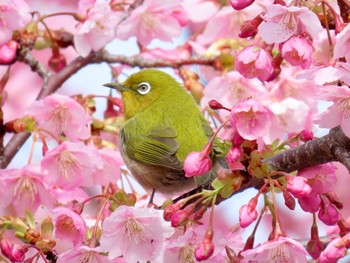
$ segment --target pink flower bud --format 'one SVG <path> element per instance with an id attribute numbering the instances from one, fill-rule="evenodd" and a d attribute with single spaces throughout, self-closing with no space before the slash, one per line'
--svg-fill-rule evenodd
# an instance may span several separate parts
<path id="1" fill-rule="evenodd" d="M 239 217 L 240 225 L 243 229 L 244 228 L 248 226 L 254 221 L 257 219 L 258 214 L 256 210 L 252 210 L 247 206 L 249 205 L 243 205 L 240 209 L 239 213 Z"/>
<path id="2" fill-rule="evenodd" d="M 343 257 L 346 253 L 347 249 L 344 243 L 341 238 L 336 238 L 329 243 L 318 259 L 318 262 L 322 263 L 337 262 L 337 260 Z"/>
<path id="3" fill-rule="evenodd" d="M 251 5 L 255 0 L 230 0 L 230 3 L 232 7 L 236 10 L 241 10 Z"/>
<path id="4" fill-rule="evenodd" d="M 12 62 L 16 55 L 17 47 L 18 49 L 19 45 L 16 41 L 11 40 L 10 41 L 0 47 L 0 63 L 3 64 L 8 64 Z"/>
<path id="5" fill-rule="evenodd" d="M 302 130 L 299 135 L 300 135 L 300 139 L 304 141 L 308 141 L 313 139 L 313 133 L 311 131 L 307 130 Z"/>
<path id="6" fill-rule="evenodd" d="M 2 238 L 0 242 L 0 246 L 2 254 L 8 258 L 11 262 L 23 262 L 25 258 L 25 255 L 28 250 L 28 248 L 23 246 L 24 247 L 21 247 L 12 243 L 10 239 L 6 238 Z"/>
<path id="7" fill-rule="evenodd" d="M 185 211 L 181 210 L 179 211 L 177 211 L 171 218 L 171 223 L 172 227 L 176 227 L 184 225 L 187 221 L 189 216 L 188 215 Z"/>
<path id="8" fill-rule="evenodd" d="M 172 204 L 167 206 L 164 210 L 163 215 L 164 220 L 167 221 L 171 221 L 172 218 L 174 214 L 178 211 L 179 211 L 183 204 L 179 202 L 179 203 Z"/>
<path id="9" fill-rule="evenodd" d="M 210 100 L 208 103 L 209 107 L 214 110 L 221 109 L 223 108 L 223 105 L 217 101 L 215 100 Z"/>
<path id="10" fill-rule="evenodd" d="M 191 152 L 187 157 L 184 163 L 184 169 L 186 178 L 187 177 L 200 176 L 207 172 L 211 169 L 212 165 L 212 162 L 208 155 L 206 154 L 202 151 L 203 152 Z"/>
<path id="11" fill-rule="evenodd" d="M 211 242 L 208 243 L 204 241 L 203 242 L 198 244 L 195 249 L 195 256 L 198 261 L 208 260 L 207 259 L 213 254 L 215 247 L 213 243 Z"/>
<path id="12" fill-rule="evenodd" d="M 241 31 L 238 36 L 241 38 L 247 38 L 254 37 L 258 32 L 258 26 L 262 23 L 263 19 L 262 20 L 261 15 L 258 15 L 258 16 L 251 20 L 247 21 L 245 21 L 242 25 L 240 29 Z"/>
<path id="13" fill-rule="evenodd" d="M 246 78 L 250 79 L 257 78 L 261 81 L 264 81 L 268 80 L 273 72 L 272 60 L 270 55 L 263 49 L 256 46 L 250 46 L 245 48 L 237 55 L 235 63 L 236 70 L 242 75 Z"/>
<path id="14" fill-rule="evenodd" d="M 310 195 L 298 198 L 298 202 L 302 209 L 307 212 L 314 213 L 318 211 L 320 207 L 321 201 L 319 195 L 310 194 Z"/>
<path id="15" fill-rule="evenodd" d="M 308 183 L 306 178 L 299 176 L 294 177 L 292 176 L 286 176 L 287 182 L 287 184 L 286 189 L 296 197 L 298 197 L 297 198 L 306 196 L 311 193 L 312 189 Z"/>
<path id="16" fill-rule="evenodd" d="M 55 72 L 59 72 L 64 68 L 65 68 L 67 64 L 65 56 L 60 53 L 56 53 L 58 54 L 54 54 L 51 58 L 50 56 L 49 61 L 48 63 L 50 68 Z"/>
<path id="17" fill-rule="evenodd" d="M 321 205 L 321 209 L 319 211 L 318 216 L 321 221 L 327 225 L 335 225 L 340 219 L 341 218 L 338 211 L 334 205 L 332 204 L 324 204 L 326 205 Z"/>
<path id="18" fill-rule="evenodd" d="M 233 163 L 237 162 L 240 158 L 243 152 L 243 149 L 240 147 L 231 147 L 228 152 L 226 156 L 226 161 L 229 163 Z"/>
<path id="19" fill-rule="evenodd" d="M 288 192 L 287 191 L 283 191 L 283 195 L 285 202 L 285 204 L 289 209 L 294 210 L 295 208 L 296 202 L 292 195 Z"/>

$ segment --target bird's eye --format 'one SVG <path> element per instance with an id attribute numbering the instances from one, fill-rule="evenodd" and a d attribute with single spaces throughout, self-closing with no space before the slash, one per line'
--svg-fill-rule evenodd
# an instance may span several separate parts
<path id="1" fill-rule="evenodd" d="M 148 92 L 152 89 L 151 88 L 150 84 L 146 82 L 141 82 L 143 83 L 140 83 L 137 90 L 140 94 L 144 95 L 148 93 L 150 93 Z"/>

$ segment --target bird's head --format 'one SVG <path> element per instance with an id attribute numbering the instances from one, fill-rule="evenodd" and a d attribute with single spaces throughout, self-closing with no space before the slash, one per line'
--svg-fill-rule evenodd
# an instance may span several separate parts
<path id="1" fill-rule="evenodd" d="M 123 83 L 110 83 L 104 84 L 104 86 L 116 89 L 121 93 L 124 107 L 124 111 L 126 119 L 130 118 L 150 107 L 155 102 L 163 99 L 168 96 L 171 96 L 178 87 L 182 88 L 180 84 L 172 77 L 166 73 L 159 70 L 151 69 L 145 69 L 129 76 Z"/>

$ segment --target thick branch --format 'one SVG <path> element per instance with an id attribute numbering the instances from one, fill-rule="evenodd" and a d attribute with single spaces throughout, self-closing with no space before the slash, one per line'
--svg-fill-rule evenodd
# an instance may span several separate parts
<path id="1" fill-rule="evenodd" d="M 309 141 L 304 144 L 286 151 L 280 154 L 265 160 L 265 162 L 268 162 L 271 170 L 290 172 L 317 165 L 333 161 L 338 161 L 344 164 L 350 172 L 350 160 L 349 156 L 350 144 L 350 140 L 343 132 L 339 126 L 330 130 L 329 134 L 315 140 Z"/>

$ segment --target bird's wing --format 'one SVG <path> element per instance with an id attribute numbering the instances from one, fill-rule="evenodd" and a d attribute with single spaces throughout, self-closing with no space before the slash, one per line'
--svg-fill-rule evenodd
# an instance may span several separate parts
<path id="1" fill-rule="evenodd" d="M 176 137 L 177 136 L 176 131 L 169 127 L 164 126 L 154 127 L 147 135 L 141 135 L 130 132 L 137 130 L 136 124 L 136 120 L 130 120 L 127 125 L 125 125 L 121 132 L 121 139 L 124 150 L 129 157 L 135 160 L 146 164 L 160 166 L 169 168 L 173 170 L 183 171 L 183 166 L 180 160 L 176 157 L 176 153 L 179 147 Z"/>

